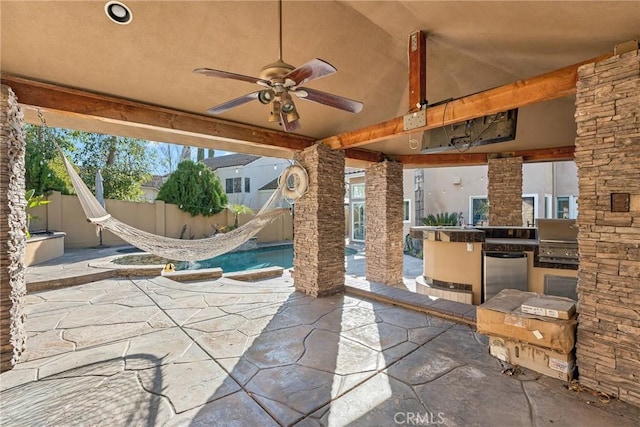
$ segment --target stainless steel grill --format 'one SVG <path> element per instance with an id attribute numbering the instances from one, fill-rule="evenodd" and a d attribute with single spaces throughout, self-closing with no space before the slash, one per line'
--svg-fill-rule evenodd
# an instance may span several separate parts
<path id="1" fill-rule="evenodd" d="M 539 254 L 539 261 L 548 263 L 577 265 L 579 262 L 577 236 L 577 226 L 574 219 L 538 219 L 538 226 Z"/>

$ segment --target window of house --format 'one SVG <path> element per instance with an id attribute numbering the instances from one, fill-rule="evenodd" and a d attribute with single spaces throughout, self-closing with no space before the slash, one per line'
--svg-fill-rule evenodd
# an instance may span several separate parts
<path id="1" fill-rule="evenodd" d="M 352 198 L 355 199 L 364 199 L 365 197 L 365 184 L 363 183 L 359 183 L 357 184 L 351 184 L 352 194 Z"/>
<path id="2" fill-rule="evenodd" d="M 485 196 L 470 196 L 470 213 L 469 217 L 471 220 L 471 225 L 476 226 L 485 224 L 488 220 L 489 207 L 488 198 Z"/>
<path id="3" fill-rule="evenodd" d="M 365 241 L 365 202 L 352 202 L 352 240 L 359 241 Z"/>
<path id="4" fill-rule="evenodd" d="M 411 203 L 410 199 L 405 199 L 403 202 L 403 222 L 410 222 Z"/>
<path id="5" fill-rule="evenodd" d="M 226 186 L 225 190 L 227 194 L 236 193 L 241 193 L 242 191 L 242 178 L 238 177 L 239 178 L 227 178 L 225 182 L 225 186 Z"/>
<path id="6" fill-rule="evenodd" d="M 245 193 L 249 193 L 250 191 L 250 179 L 249 177 L 245 177 L 244 180 L 244 191 Z"/>
<path id="7" fill-rule="evenodd" d="M 537 194 L 530 195 L 523 195 L 522 200 L 522 218 L 523 226 L 529 227 L 533 227 L 535 224 L 535 219 L 538 217 L 537 212 Z"/>
<path id="8" fill-rule="evenodd" d="M 573 219 L 577 218 L 578 209 L 577 200 L 577 196 L 557 196 L 556 199 L 555 210 L 556 218 L 563 219 Z"/>

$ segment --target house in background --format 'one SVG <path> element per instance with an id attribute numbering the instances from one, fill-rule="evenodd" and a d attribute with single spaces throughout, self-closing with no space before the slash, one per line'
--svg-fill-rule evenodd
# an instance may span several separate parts
<path id="1" fill-rule="evenodd" d="M 415 170 L 415 200 L 424 200 L 424 211 L 415 215 L 417 220 L 429 214 L 445 212 L 463 213 L 463 224 L 475 225 L 486 224 L 488 211 L 487 186 L 487 166 L 466 166 L 462 167 L 434 168 Z M 572 160 L 562 162 L 530 163 L 523 164 L 523 184 L 522 188 L 523 210 L 522 226 L 534 226 L 537 218 L 576 218 L 578 211 L 578 189 L 576 164 Z"/>
<path id="2" fill-rule="evenodd" d="M 471 225 L 488 225 L 487 166 L 463 166 L 461 167 L 427 168 L 411 170 L 406 168 L 403 175 L 404 203 L 403 216 L 403 237 L 409 233 L 409 227 L 413 225 L 422 225 L 421 219 L 427 215 L 445 212 L 463 213 L 461 223 Z M 578 194 L 577 171 L 574 160 L 565 162 L 523 163 L 523 226 L 535 226 L 537 218 L 576 218 L 578 213 Z M 345 168 L 345 219 L 346 223 L 345 238 L 350 241 L 365 242 L 365 169 Z"/>
<path id="3" fill-rule="evenodd" d="M 365 243 L 365 220 L 366 216 L 365 201 L 365 169 L 360 169 L 347 167 L 345 170 L 345 199 L 344 203 L 346 227 L 345 230 L 345 238 L 349 241 Z M 414 225 L 414 217 L 413 206 L 415 205 L 414 192 L 414 171 L 406 168 L 403 172 L 403 237 L 409 233 L 409 227 Z"/>
<path id="4" fill-rule="evenodd" d="M 141 185 L 142 194 L 141 201 L 154 202 L 158 194 L 160 188 L 166 180 L 168 176 L 152 175 L 151 179 Z"/>
<path id="5" fill-rule="evenodd" d="M 222 186 L 228 197 L 229 204 L 241 204 L 258 211 L 266 200 L 261 196 L 260 189 L 274 180 L 291 164 L 287 159 L 264 157 L 242 154 L 230 154 L 228 155 L 204 159 L 203 163 L 213 170 L 220 179 Z"/>

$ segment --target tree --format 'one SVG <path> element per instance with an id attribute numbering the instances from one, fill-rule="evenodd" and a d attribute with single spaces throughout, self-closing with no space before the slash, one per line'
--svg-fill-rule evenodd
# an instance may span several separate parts
<path id="1" fill-rule="evenodd" d="M 227 196 L 223 189 L 219 179 L 212 170 L 202 163 L 196 163 L 190 160 L 183 160 L 169 177 L 166 182 L 162 185 L 156 198 L 165 202 L 178 205 L 181 210 L 187 212 L 194 216 L 199 214 L 209 216 L 219 213 L 224 209 L 228 202 Z"/>
<path id="2" fill-rule="evenodd" d="M 73 154 L 74 163 L 80 167 L 79 174 L 89 188 L 94 188 L 96 172 L 100 169 L 104 180 L 104 197 L 108 199 L 131 200 L 138 200 L 142 194 L 141 185 L 150 179 L 152 167 L 156 159 L 155 153 L 148 146 L 147 141 L 131 138 L 76 131 L 72 131 L 71 135 L 77 147 Z"/>
<path id="3" fill-rule="evenodd" d="M 234 214 L 234 228 L 238 228 L 239 224 L 239 215 L 242 214 L 253 214 L 253 210 L 249 207 L 245 205 L 239 204 L 232 204 L 227 206 L 230 211 Z"/>
<path id="4" fill-rule="evenodd" d="M 182 146 L 166 143 L 159 143 L 157 146 L 157 151 L 159 155 L 159 163 L 163 170 L 162 174 L 169 174 L 175 171 L 179 163 L 182 159 L 183 151 L 184 147 Z"/>
<path id="5" fill-rule="evenodd" d="M 54 140 L 63 150 L 72 151 L 74 147 L 69 138 L 69 131 L 63 129 L 51 128 L 25 124 L 25 187 L 33 190 L 36 196 L 53 191 L 59 191 L 64 194 L 73 194 L 73 189 L 70 180 L 64 168 L 63 163 L 55 147 Z"/>

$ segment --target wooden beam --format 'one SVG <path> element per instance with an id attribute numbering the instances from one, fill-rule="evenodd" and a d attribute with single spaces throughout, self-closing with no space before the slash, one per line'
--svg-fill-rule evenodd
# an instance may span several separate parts
<path id="1" fill-rule="evenodd" d="M 315 139 L 299 135 L 217 119 L 209 116 L 195 114 L 110 96 L 88 92 L 52 84 L 26 79 L 1 73 L 1 83 L 12 88 L 21 104 L 51 111 L 65 115 L 80 115 L 100 121 L 105 121 L 126 127 L 136 127 L 183 135 L 202 136 L 227 142 L 262 147 L 276 147 L 281 150 L 299 151 L 315 143 Z"/>
<path id="2" fill-rule="evenodd" d="M 426 109 L 426 125 L 421 127 L 408 130 L 404 130 L 403 117 L 398 117 L 388 121 L 323 139 L 320 141 L 333 149 L 344 149 L 362 146 L 395 136 L 419 132 L 452 124 L 512 109 L 568 96 L 576 92 L 577 70 L 581 65 L 603 61 L 613 55 L 606 54 L 561 69 L 474 94 Z"/>
<path id="3" fill-rule="evenodd" d="M 543 149 L 527 150 L 515 152 L 515 156 L 522 157 L 525 163 L 557 161 L 563 161 L 574 160 L 575 146 L 566 146 L 562 147 L 550 148 Z"/>
<path id="4" fill-rule="evenodd" d="M 381 162 L 385 160 L 385 156 L 383 153 L 379 152 L 362 149 L 355 148 L 345 150 L 345 157 L 349 159 L 371 163 Z"/>
<path id="5" fill-rule="evenodd" d="M 504 153 L 458 153 L 456 152 L 448 154 L 438 153 L 433 154 L 399 155 L 394 157 L 394 160 L 402 163 L 404 168 L 444 167 L 451 166 L 471 166 L 487 164 L 488 160 L 491 156 L 499 156 L 522 157 L 525 163 L 574 160 L 575 146 L 566 146 L 564 147 L 548 148 L 532 150 L 527 150 Z"/>
<path id="6" fill-rule="evenodd" d="M 419 110 L 423 102 L 426 102 L 426 36 L 424 32 L 420 31 L 415 31 L 409 35 L 409 44 L 408 49 L 409 55 L 409 106 L 408 111 L 412 111 Z"/>

